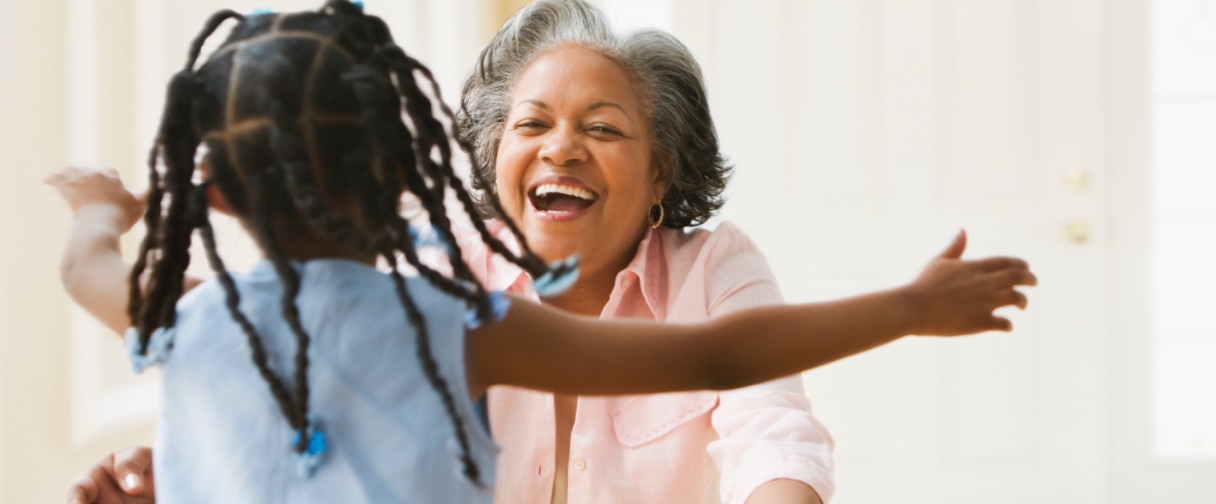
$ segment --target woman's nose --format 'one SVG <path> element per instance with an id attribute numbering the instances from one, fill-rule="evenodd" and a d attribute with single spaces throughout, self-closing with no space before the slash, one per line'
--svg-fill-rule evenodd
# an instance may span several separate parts
<path id="1" fill-rule="evenodd" d="M 582 138 L 575 129 L 567 126 L 559 126 L 552 129 L 546 137 L 539 153 L 542 160 L 558 166 L 565 166 L 587 161 L 587 153 Z"/>

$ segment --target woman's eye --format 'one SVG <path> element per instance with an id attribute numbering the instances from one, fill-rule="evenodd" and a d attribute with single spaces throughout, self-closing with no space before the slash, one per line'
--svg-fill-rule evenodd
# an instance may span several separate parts
<path id="1" fill-rule="evenodd" d="M 531 120 L 524 120 L 516 123 L 514 129 L 521 130 L 534 130 L 539 129 L 544 127 L 544 124 L 539 121 Z"/>
<path id="2" fill-rule="evenodd" d="M 588 128 L 588 130 L 594 133 L 602 135 L 621 136 L 622 134 L 616 129 L 608 126 L 602 125 L 594 125 Z"/>

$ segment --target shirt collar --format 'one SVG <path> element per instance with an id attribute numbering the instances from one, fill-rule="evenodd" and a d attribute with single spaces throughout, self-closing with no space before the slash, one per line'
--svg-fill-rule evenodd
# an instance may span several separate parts
<path id="1" fill-rule="evenodd" d="M 622 302 L 637 289 L 654 319 L 663 320 L 666 316 L 666 301 L 665 297 L 666 277 L 666 267 L 664 259 L 664 236 L 668 231 L 647 229 L 632 260 L 617 274 L 612 291 L 601 315 L 610 316 L 615 314 Z M 504 267 L 504 274 L 496 274 L 493 267 L 489 273 L 490 288 L 496 290 L 506 290 L 536 298 L 531 288 L 531 278 L 520 268 L 496 256 L 490 259 L 492 265 Z M 496 234 L 511 250 L 518 250 L 517 242 L 506 227 L 500 223 Z"/>

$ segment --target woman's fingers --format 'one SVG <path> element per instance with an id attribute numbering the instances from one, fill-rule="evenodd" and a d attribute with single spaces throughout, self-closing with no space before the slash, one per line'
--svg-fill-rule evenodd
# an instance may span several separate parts
<path id="1" fill-rule="evenodd" d="M 993 272 L 987 274 L 988 279 L 994 287 L 999 289 L 1010 288 L 1014 286 L 1033 286 L 1037 285 L 1037 278 L 1033 273 L 1028 270 L 1020 269 L 1006 269 Z"/>
<path id="2" fill-rule="evenodd" d="M 1028 303 L 1028 299 L 1026 295 L 1012 288 L 997 291 L 995 295 L 994 304 L 991 309 L 994 309 L 1006 306 L 1016 306 L 1020 309 L 1025 309 Z"/>
<path id="3" fill-rule="evenodd" d="M 1013 330 L 1012 322 L 1006 318 L 997 316 L 992 316 L 990 323 L 990 330 L 994 330 L 1006 332 L 1009 332 Z"/>
<path id="4" fill-rule="evenodd" d="M 959 259 L 965 250 L 967 243 L 967 236 L 965 230 L 960 229 L 948 247 L 936 257 L 939 259 Z"/>
<path id="5" fill-rule="evenodd" d="M 996 256 L 977 260 L 975 261 L 983 271 L 996 271 L 1009 269 L 1030 270 L 1027 262 L 1017 257 L 1001 256 Z"/>
<path id="6" fill-rule="evenodd" d="M 67 497 L 68 504 L 90 504 L 96 502 L 100 492 L 97 483 L 88 472 L 73 482 L 69 490 Z"/>
<path id="7" fill-rule="evenodd" d="M 130 495 L 151 495 L 152 482 L 150 477 L 152 465 L 152 450 L 146 447 L 129 447 L 114 453 L 114 474 L 123 491 Z"/>

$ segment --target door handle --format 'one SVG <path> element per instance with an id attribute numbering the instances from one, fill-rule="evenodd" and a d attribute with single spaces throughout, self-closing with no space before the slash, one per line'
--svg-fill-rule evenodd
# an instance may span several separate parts
<path id="1" fill-rule="evenodd" d="M 1091 237 L 1091 227 L 1087 220 L 1081 219 L 1074 219 L 1064 225 L 1063 231 L 1066 237 L 1072 242 L 1078 245 L 1082 245 L 1088 242 Z"/>

